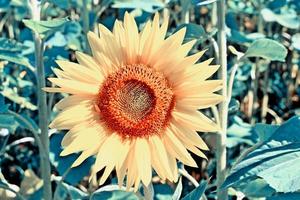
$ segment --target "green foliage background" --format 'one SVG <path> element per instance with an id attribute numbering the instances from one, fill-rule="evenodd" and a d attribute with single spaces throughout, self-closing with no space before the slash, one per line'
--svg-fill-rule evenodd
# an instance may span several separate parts
<path id="1" fill-rule="evenodd" d="M 229 188 L 229 199 L 300 199 L 300 120 L 298 116 L 300 112 L 300 74 L 299 70 L 300 32 L 300 0 L 227 0 L 226 5 L 226 33 L 228 44 L 227 66 L 229 75 L 236 69 L 229 111 L 227 149 L 227 178 L 222 188 Z M 30 8 L 30 1 L 20 0 L 0 0 L 0 199 L 41 199 L 42 190 L 41 173 L 39 163 L 40 155 L 31 131 L 38 131 L 37 88 L 36 82 L 33 32 L 38 33 L 45 43 L 44 60 L 46 77 L 54 76 L 51 68 L 58 67 L 54 61 L 58 59 L 66 59 L 76 62 L 74 55 L 75 51 L 90 52 L 85 35 L 89 30 L 97 32 L 97 24 L 101 23 L 111 29 L 115 19 L 123 19 L 125 11 L 133 12 L 140 28 L 157 12 L 170 12 L 169 35 L 184 26 L 188 29 L 184 40 L 198 39 L 193 52 L 203 49 L 208 49 L 203 59 L 215 57 L 217 63 L 216 34 L 218 30 L 216 24 L 217 17 L 216 0 L 85 0 L 81 1 L 69 0 L 42 0 L 42 22 L 31 21 Z M 60 144 L 63 135 L 50 129 L 50 154 L 53 190 L 56 199 L 138 199 L 140 196 L 133 193 L 125 192 L 116 187 L 116 179 L 113 174 L 103 187 L 88 183 L 87 177 L 94 158 L 90 158 L 79 167 L 70 170 L 69 168 L 78 155 L 72 155 L 62 159 L 58 154 L 62 151 Z M 212 150 L 207 153 L 208 161 L 196 158 L 199 168 L 185 168 L 201 185 L 196 188 L 183 176 L 178 183 L 162 183 L 154 176 L 154 185 L 155 199 L 200 199 L 216 199 L 216 160 L 214 155 L 215 135 L 203 135 Z M 50 120 L 58 113 L 52 106 L 62 98 L 62 94 L 47 94 L 48 108 L 48 116 Z M 208 109 L 206 115 L 213 115 Z M 139 193 L 143 194 L 142 188 Z M 64 180 L 60 181 L 62 175 Z"/>

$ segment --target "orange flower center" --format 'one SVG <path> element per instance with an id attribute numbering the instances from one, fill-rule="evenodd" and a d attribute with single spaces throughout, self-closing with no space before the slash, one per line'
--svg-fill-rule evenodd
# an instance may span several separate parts
<path id="1" fill-rule="evenodd" d="M 146 137 L 155 134 L 160 134 L 170 121 L 170 116 L 171 112 L 174 107 L 174 96 L 171 88 L 168 83 L 167 79 L 163 75 L 144 65 L 140 64 L 134 65 L 127 65 L 121 68 L 116 72 L 108 76 L 100 89 L 97 102 L 101 118 L 110 130 L 117 133 L 124 138 L 139 137 Z"/>

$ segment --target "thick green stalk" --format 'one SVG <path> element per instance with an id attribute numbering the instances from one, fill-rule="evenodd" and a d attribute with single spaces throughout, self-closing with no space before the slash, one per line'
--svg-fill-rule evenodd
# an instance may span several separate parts
<path id="1" fill-rule="evenodd" d="M 46 93 L 41 89 L 45 87 L 45 76 L 43 59 L 44 49 L 44 44 L 38 33 L 34 33 L 35 53 L 35 60 L 37 83 L 38 113 L 39 122 L 39 126 L 41 133 L 41 142 L 43 146 L 44 153 L 40 149 L 40 158 L 41 170 L 43 182 L 43 200 L 52 200 L 51 175 L 51 169 L 49 157 L 49 147 L 48 126 L 47 103 L 46 97 Z M 40 20 L 41 6 L 38 0 L 31 0 L 32 19 L 38 21 Z"/>
<path id="2" fill-rule="evenodd" d="M 43 50 L 44 46 L 42 41 L 41 38 L 40 39 L 38 35 L 35 35 L 35 55 L 37 71 L 37 91 L 38 100 L 39 120 L 39 125 L 41 132 L 41 140 L 44 148 L 45 154 L 40 154 L 41 156 L 41 160 L 42 174 L 44 185 L 43 195 L 45 200 L 51 200 L 52 198 L 51 179 L 51 169 L 49 157 L 49 146 L 48 125 L 46 95 L 44 91 L 41 89 L 45 87 L 45 77 L 43 59 Z"/>
<path id="3" fill-rule="evenodd" d="M 220 189 L 225 179 L 226 173 L 226 144 L 227 122 L 228 109 L 227 86 L 227 54 L 225 24 L 225 13 L 226 7 L 225 0 L 218 0 L 217 3 L 217 12 L 218 10 L 217 17 L 218 36 L 219 56 L 219 62 L 221 66 L 221 70 L 219 72 L 219 78 L 223 81 L 222 95 L 226 97 L 224 101 L 219 106 L 221 130 L 219 134 L 217 134 L 217 145 L 216 149 L 217 169 L 217 200 L 227 200 L 227 190 L 225 189 L 222 190 Z"/>
<path id="4" fill-rule="evenodd" d="M 87 33 L 89 32 L 89 26 L 90 22 L 89 19 L 89 15 L 88 4 L 89 6 L 88 0 L 83 0 L 83 14 L 82 12 L 83 16 L 83 30 L 85 34 L 86 49 L 86 53 L 90 54 L 91 50 L 89 45 L 87 37 Z"/>

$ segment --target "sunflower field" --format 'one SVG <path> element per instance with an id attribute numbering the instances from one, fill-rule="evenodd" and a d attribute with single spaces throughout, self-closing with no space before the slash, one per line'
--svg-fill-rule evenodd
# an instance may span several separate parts
<path id="1" fill-rule="evenodd" d="M 0 200 L 222 200 L 300 200 L 300 0 L 63 0 L 0 0 Z"/>

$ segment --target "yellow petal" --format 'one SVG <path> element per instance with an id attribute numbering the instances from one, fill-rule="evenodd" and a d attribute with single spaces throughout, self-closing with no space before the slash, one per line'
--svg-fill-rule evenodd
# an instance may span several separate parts
<path id="1" fill-rule="evenodd" d="M 124 26 L 126 41 L 126 47 L 127 59 L 127 63 L 134 63 L 137 61 L 137 57 L 139 49 L 139 38 L 138 29 L 135 21 L 132 15 L 131 15 L 127 12 L 125 12 L 124 21 Z"/>
<path id="2" fill-rule="evenodd" d="M 99 73 L 98 74 L 94 71 L 88 68 L 72 62 L 64 61 L 60 60 L 62 61 L 56 61 L 57 64 L 69 75 L 70 79 L 78 80 L 79 81 L 88 83 L 97 84 L 101 83 L 104 79 L 103 74 Z"/>
<path id="3" fill-rule="evenodd" d="M 197 167 L 197 164 L 185 148 L 184 146 L 171 131 L 169 128 L 167 128 L 164 136 L 165 144 L 166 147 L 168 152 L 182 162 L 187 165 L 193 167 Z"/>
<path id="4" fill-rule="evenodd" d="M 94 95 L 98 94 L 99 89 L 99 85 L 86 83 L 81 82 L 73 80 L 64 79 L 54 78 L 48 78 L 48 80 L 52 82 L 54 84 L 68 91 L 68 93 L 73 94 L 90 95 Z"/>
<path id="5" fill-rule="evenodd" d="M 104 76 L 103 71 L 101 68 L 94 59 L 94 58 L 88 55 L 77 51 L 75 54 L 76 56 L 76 58 L 80 64 L 94 71 L 98 74 L 101 74 L 101 72 Z"/>
<path id="6" fill-rule="evenodd" d="M 164 173 L 163 177 L 168 177 L 169 180 L 173 180 L 173 176 L 168 162 L 167 153 L 163 143 L 159 137 L 159 136 L 154 135 L 149 139 L 150 141 L 151 153 L 152 153 L 151 156 L 152 157 L 158 161 L 158 165 L 161 166 L 162 169 L 159 168 L 161 174 Z"/>
<path id="7" fill-rule="evenodd" d="M 96 154 L 98 150 L 99 147 L 95 146 L 95 147 L 88 149 L 82 152 L 79 157 L 75 160 L 71 167 L 76 167 L 78 166 L 85 160 L 89 157 Z"/>
<path id="8" fill-rule="evenodd" d="M 55 105 L 56 108 L 61 110 L 67 108 L 71 106 L 75 106 L 79 104 L 92 104 L 93 102 L 92 95 L 91 97 L 75 95 L 69 95 L 61 100 L 57 103 Z"/>
<path id="9" fill-rule="evenodd" d="M 178 99 L 176 102 L 176 108 L 178 108 L 178 110 L 184 109 L 189 110 L 194 110 L 207 108 L 217 104 L 223 101 L 224 101 L 224 97 L 220 95 L 216 94 L 212 93 L 214 94 L 205 95 L 197 97 L 191 97 L 187 96 L 186 98 Z"/>
<path id="10" fill-rule="evenodd" d="M 80 105 L 73 106 L 66 109 L 59 113 L 55 119 L 53 120 L 49 126 L 50 128 L 54 128 L 62 130 L 63 129 L 69 129 L 81 122 L 93 121 L 100 117 L 93 111 L 93 107 L 92 106 L 84 105 L 78 104 Z"/>
<path id="11" fill-rule="evenodd" d="M 143 138 L 139 138 L 136 140 L 135 149 L 135 157 L 137 164 L 137 168 L 142 181 L 146 186 L 148 186 L 151 180 L 152 176 L 151 164 L 150 159 L 150 151 L 148 142 Z"/>
<path id="12" fill-rule="evenodd" d="M 199 83 L 195 82 L 186 82 L 178 86 L 174 86 L 173 90 L 177 97 L 181 98 L 185 96 L 192 96 L 196 94 L 210 94 L 219 90 L 222 89 L 222 80 L 207 80 L 205 81 L 199 81 Z"/>
<path id="13" fill-rule="evenodd" d="M 196 131 L 211 132 L 215 132 L 220 130 L 220 127 L 202 113 L 197 111 L 185 113 L 185 111 L 178 111 L 174 110 L 172 113 L 172 118 L 173 116 L 174 120 L 191 129 Z"/>
<path id="14" fill-rule="evenodd" d="M 98 133 L 100 132 L 96 129 L 94 128 L 90 128 L 83 131 L 82 130 L 81 134 L 77 134 L 79 135 L 60 153 L 60 156 L 65 156 L 74 153 L 90 149 L 92 147 L 98 147 L 100 142 L 104 139 L 101 139 L 104 137 L 102 133 Z"/>
<path id="15" fill-rule="evenodd" d="M 176 129 L 175 130 L 176 134 L 183 140 L 187 140 L 188 141 L 199 148 L 203 150 L 209 150 L 208 146 L 206 144 L 203 140 L 198 134 L 196 131 L 190 129 L 179 123 L 174 120 L 172 120 L 171 123 L 172 130 Z"/>

